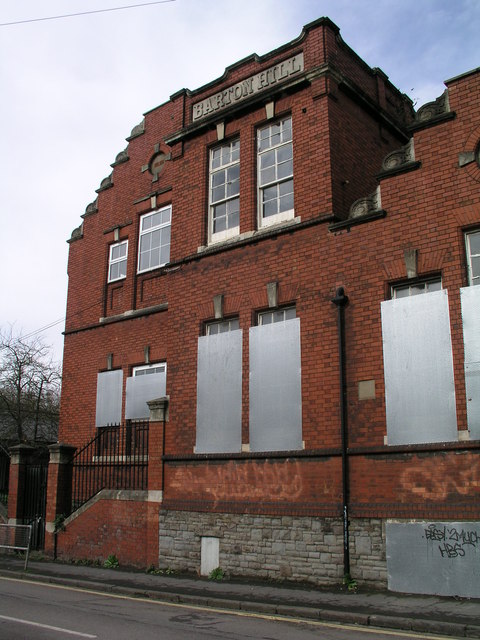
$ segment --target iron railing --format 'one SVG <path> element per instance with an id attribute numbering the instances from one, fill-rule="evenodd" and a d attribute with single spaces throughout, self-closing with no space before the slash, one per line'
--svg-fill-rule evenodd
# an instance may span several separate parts
<path id="1" fill-rule="evenodd" d="M 11 550 L 16 552 L 21 551 L 25 553 L 25 560 L 24 569 L 26 572 L 28 565 L 29 554 L 31 547 L 32 525 L 6 524 L 1 523 L 0 526 L 0 548 Z"/>
<path id="2" fill-rule="evenodd" d="M 31 531 L 30 548 L 36 550 L 44 549 L 45 537 L 46 503 L 47 493 L 48 467 L 48 458 L 43 460 L 39 457 L 34 464 L 27 464 L 25 467 L 25 479 L 23 497 L 23 505 L 22 524 L 31 526 Z"/>
<path id="3" fill-rule="evenodd" d="M 6 506 L 8 501 L 9 481 L 9 475 L 10 459 L 9 454 L 5 452 L 3 448 L 0 448 L 0 502 Z"/>
<path id="4" fill-rule="evenodd" d="M 121 489 L 140 490 L 147 489 L 148 475 L 148 447 L 149 421 L 130 422 L 125 425 L 118 425 L 99 428 L 96 437 L 73 456 L 72 498 L 71 513 L 76 510 L 103 489 Z"/>

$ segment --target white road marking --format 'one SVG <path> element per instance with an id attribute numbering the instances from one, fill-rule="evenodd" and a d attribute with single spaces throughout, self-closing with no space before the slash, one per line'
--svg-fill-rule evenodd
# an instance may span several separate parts
<path id="1" fill-rule="evenodd" d="M 266 614 L 213 607 L 183 603 L 176 603 L 157 599 L 116 594 L 44 582 L 28 579 L 22 579 L 0 576 L 0 580 L 24 583 L 58 589 L 92 594 L 109 598 L 134 601 L 183 609 L 197 610 L 207 612 L 216 612 L 221 614 L 281 621 L 300 624 L 344 630 L 351 630 L 368 634 L 393 636 L 421 640 L 449 640 L 450 636 L 439 636 L 412 631 L 404 631 L 385 628 L 366 626 L 358 624 L 353 624 L 318 621 L 310 619 L 297 618 L 276 614 Z M 85 636 L 93 639 L 98 636 Z"/>
<path id="2" fill-rule="evenodd" d="M 16 618 L 2 615 L 0 615 L 0 619 L 21 624 L 23 624 L 39 628 L 61 632 L 67 634 L 85 638 L 95 639 L 98 636 L 62 628 L 31 621 Z"/>

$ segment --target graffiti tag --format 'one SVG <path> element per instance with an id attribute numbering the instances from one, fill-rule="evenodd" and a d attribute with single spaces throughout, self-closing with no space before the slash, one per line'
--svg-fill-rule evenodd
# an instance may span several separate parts
<path id="1" fill-rule="evenodd" d="M 440 542 L 438 546 L 439 552 L 442 558 L 453 558 L 464 557 L 468 548 L 472 549 L 480 548 L 480 536 L 479 532 L 469 529 L 459 529 L 445 525 L 430 524 L 424 530 L 424 537 L 427 541 Z"/>

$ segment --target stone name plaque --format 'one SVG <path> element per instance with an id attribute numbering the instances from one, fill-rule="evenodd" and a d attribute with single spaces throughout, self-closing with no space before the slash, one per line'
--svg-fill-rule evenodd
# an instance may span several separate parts
<path id="1" fill-rule="evenodd" d="M 192 121 L 196 122 L 204 118 L 242 101 L 275 85 L 281 83 L 302 72 L 304 68 L 304 63 L 303 52 L 229 87 L 228 88 L 194 104 L 193 106 Z"/>

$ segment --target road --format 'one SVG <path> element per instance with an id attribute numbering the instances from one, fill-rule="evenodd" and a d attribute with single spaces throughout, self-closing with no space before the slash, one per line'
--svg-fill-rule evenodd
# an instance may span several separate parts
<path id="1" fill-rule="evenodd" d="M 352 640 L 389 640 L 427 637 L 405 632 L 393 632 L 339 625 L 333 625 L 238 612 L 234 614 L 206 608 L 186 606 L 69 588 L 11 579 L 0 578 L 0 640 L 79 640 L 83 639 L 102 640 L 226 640 Z M 436 637 L 429 635 L 429 640 Z"/>

